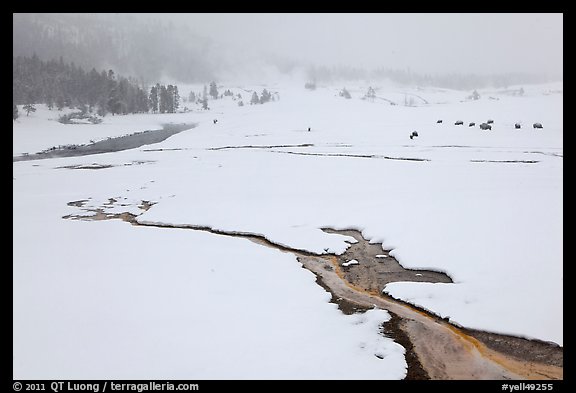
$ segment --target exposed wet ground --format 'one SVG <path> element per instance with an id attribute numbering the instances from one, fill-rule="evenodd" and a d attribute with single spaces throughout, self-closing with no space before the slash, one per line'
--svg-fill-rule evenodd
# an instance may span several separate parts
<path id="1" fill-rule="evenodd" d="M 150 130 L 114 138 L 111 138 L 86 145 L 69 145 L 54 147 L 38 153 L 22 155 L 22 156 L 13 157 L 13 162 L 61 157 L 71 157 L 98 154 L 121 151 L 140 147 L 145 145 L 158 143 L 163 141 L 171 136 L 188 129 L 194 128 L 197 124 L 165 124 L 161 130 Z"/>
<path id="2" fill-rule="evenodd" d="M 371 243 L 365 239 L 359 231 L 355 230 L 336 230 L 328 228 L 323 228 L 324 232 L 339 234 L 353 237 L 357 242 L 350 245 L 346 252 L 336 258 L 342 267 L 343 277 L 348 281 L 352 283 L 361 284 L 364 289 L 370 292 L 378 293 L 382 292 L 388 283 L 402 281 L 440 283 L 453 283 L 452 279 L 445 273 L 436 271 L 404 268 L 394 257 L 389 254 L 391 250 L 383 250 L 381 243 Z M 347 266 L 345 264 L 353 259 L 360 263 Z"/>
<path id="3" fill-rule="evenodd" d="M 92 215 L 69 215 L 62 218 L 87 220 L 120 219 L 137 226 L 151 226 L 161 228 L 183 228 L 208 232 L 218 235 L 244 238 L 261 245 L 294 254 L 302 266 L 316 275 L 318 284 L 331 293 L 333 302 L 346 314 L 361 312 L 376 307 L 387 310 L 393 318 L 383 326 L 382 333 L 392 338 L 405 348 L 408 367 L 406 379 L 513 379 L 517 380 L 532 379 L 563 379 L 563 348 L 553 343 L 481 331 L 453 325 L 433 313 L 389 296 L 382 292 L 387 283 L 398 281 L 431 282 L 452 283 L 450 277 L 444 273 L 425 270 L 405 269 L 390 254 L 390 250 L 383 250 L 381 244 L 371 243 L 357 230 L 337 230 L 323 227 L 324 231 L 353 237 L 356 241 L 341 255 L 326 254 L 318 255 L 307 251 L 294 249 L 273 243 L 261 235 L 222 231 L 203 226 L 158 224 L 138 222 L 136 214 L 128 213 L 107 214 L 104 206 L 97 208 L 85 208 L 87 200 L 71 201 L 69 205 L 83 209 Z M 144 212 L 154 205 L 148 201 L 143 201 L 138 207 Z M 113 205 L 116 200 L 111 197 L 105 205 Z M 358 264 L 342 265 L 355 259 Z"/>

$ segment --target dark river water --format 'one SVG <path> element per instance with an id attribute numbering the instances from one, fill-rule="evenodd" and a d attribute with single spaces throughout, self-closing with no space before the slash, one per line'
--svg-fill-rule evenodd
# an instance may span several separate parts
<path id="1" fill-rule="evenodd" d="M 98 154 L 132 149 L 147 145 L 158 143 L 163 141 L 171 136 L 188 129 L 194 128 L 198 124 L 165 124 L 162 129 L 156 130 L 149 130 L 115 138 L 111 138 L 86 145 L 69 145 L 51 148 L 42 152 L 13 157 L 13 162 L 21 161 L 63 157 L 69 157 Z"/>

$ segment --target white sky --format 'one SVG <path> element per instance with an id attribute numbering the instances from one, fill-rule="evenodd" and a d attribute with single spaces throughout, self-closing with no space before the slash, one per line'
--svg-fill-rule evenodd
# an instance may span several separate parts
<path id="1" fill-rule="evenodd" d="M 524 13 L 518 14 L 502 13 L 484 14 L 472 13 L 426 14 L 410 13 L 406 14 L 322 13 L 254 13 L 174 14 L 148 14 L 148 16 L 185 23 L 199 34 L 242 49 L 261 50 L 318 65 L 346 65 L 370 68 L 379 66 L 397 68 L 409 67 L 417 72 L 455 72 L 468 73 L 531 72 L 563 76 L 563 14 L 558 13 L 530 14 Z"/>

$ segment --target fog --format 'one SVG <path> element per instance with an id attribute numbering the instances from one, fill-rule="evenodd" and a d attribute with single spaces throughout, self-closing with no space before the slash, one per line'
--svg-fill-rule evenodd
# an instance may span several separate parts
<path id="1" fill-rule="evenodd" d="M 235 14 L 148 14 L 147 18 L 160 18 L 189 26 L 199 34 L 238 48 L 281 56 L 308 64 L 328 66 L 339 65 L 367 68 L 384 67 L 410 69 L 416 72 L 431 73 L 477 73 L 482 74 L 514 72 L 544 74 L 554 77 L 561 77 L 563 73 L 563 14 L 557 14 L 393 14 L 331 13 L 287 14 L 277 13 Z"/>
<path id="2" fill-rule="evenodd" d="M 250 75 L 260 78 L 275 74 L 292 75 L 298 72 L 308 78 L 329 80 L 339 78 L 395 78 L 403 83 L 438 83 L 457 88 L 467 88 L 496 81 L 501 84 L 563 79 L 563 14 L 451 14 L 273 13 L 219 13 L 215 14 L 125 13 L 121 14 L 13 14 L 13 56 L 31 56 L 35 54 L 45 60 L 62 58 L 85 68 L 110 69 L 152 84 L 161 78 L 184 82 L 208 82 L 214 79 L 228 79 Z M 482 80 L 478 75 L 490 75 Z"/>

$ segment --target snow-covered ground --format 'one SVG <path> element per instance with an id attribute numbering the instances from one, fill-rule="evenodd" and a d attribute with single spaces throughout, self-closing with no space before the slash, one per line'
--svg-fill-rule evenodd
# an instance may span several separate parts
<path id="1" fill-rule="evenodd" d="M 135 227 L 121 221 L 72 221 L 61 217 L 85 212 L 66 203 L 86 199 L 86 206 L 136 213 L 142 200 L 156 203 L 137 220 L 149 223 L 202 225 L 221 230 L 261 234 L 276 243 L 317 253 L 345 251 L 350 238 L 321 231 L 320 227 L 359 228 L 365 237 L 384 244 L 404 267 L 442 270 L 452 277 L 454 284 L 397 282 L 388 285 L 384 291 L 469 327 L 563 343 L 563 83 L 524 87 L 524 96 L 510 94 L 516 88 L 480 90 L 480 100 L 467 99 L 471 92 L 375 85 L 376 99 L 362 100 L 369 84 L 352 84 L 343 86 L 321 86 L 312 92 L 301 85 L 277 84 L 257 86 L 223 85 L 220 89 L 242 94 L 243 107 L 230 97 L 209 102 L 209 112 L 183 102 L 194 111 L 180 114 L 108 116 L 98 125 L 64 125 L 56 122 L 59 113 L 42 107 L 28 117 L 23 113 L 13 126 L 13 154 L 34 153 L 59 144 L 82 143 L 160 127 L 164 122 L 199 124 L 158 144 L 125 151 L 89 156 L 18 162 L 13 164 L 14 378 L 183 378 L 404 378 L 406 365 L 401 347 L 379 333 L 379 324 L 389 318 L 387 311 L 375 310 L 362 315 L 344 316 L 293 256 L 239 239 L 182 229 Z M 263 88 L 279 93 L 279 100 L 261 105 L 249 105 L 251 89 L 260 93 Z M 111 165 L 103 169 L 68 169 L 65 165 Z M 492 131 L 481 131 L 477 125 L 493 118 Z M 338 96 L 344 86 L 352 94 L 351 100 Z M 544 124 L 541 130 L 531 128 L 534 121 Z M 198 93 L 203 86 L 187 86 Z"/>

